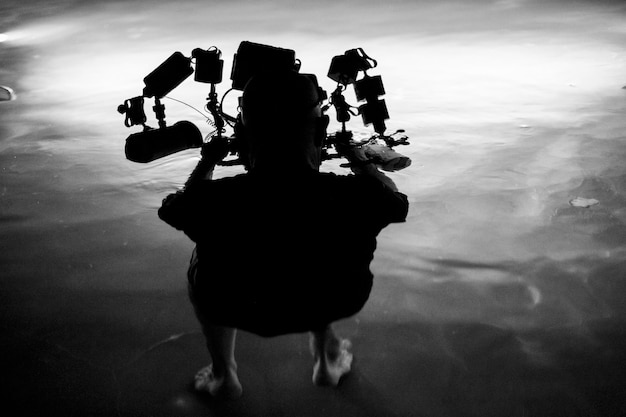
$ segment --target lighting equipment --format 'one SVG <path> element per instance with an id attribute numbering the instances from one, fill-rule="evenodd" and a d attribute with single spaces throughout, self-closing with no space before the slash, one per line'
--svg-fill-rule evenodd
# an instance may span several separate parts
<path id="1" fill-rule="evenodd" d="M 192 74 L 196 82 L 211 84 L 206 107 L 212 118 L 210 122 L 215 128 L 212 137 L 222 137 L 227 123 L 234 128 L 238 118 L 224 112 L 221 105 L 227 93 L 234 89 L 242 91 L 251 77 L 261 73 L 278 73 L 286 71 L 299 71 L 300 63 L 293 50 L 243 41 L 234 56 L 231 74 L 232 87 L 218 100 L 216 85 L 222 82 L 224 62 L 221 58 L 221 51 L 215 47 L 204 50 L 196 47 L 188 58 L 180 52 L 175 52 L 143 79 L 144 85 L 142 95 L 125 100 L 118 108 L 118 112 L 126 116 L 124 123 L 127 127 L 142 125 L 143 131 L 131 134 L 127 139 L 125 150 L 127 159 L 135 162 L 146 163 L 186 149 L 201 147 L 204 141 L 199 129 L 192 122 L 180 121 L 168 127 L 165 118 L 165 107 L 160 101 Z M 307 74 L 318 88 L 320 104 L 329 100 L 321 109 L 326 110 L 332 106 L 336 109 L 338 121 L 342 123 L 341 131 L 327 136 L 323 146 L 325 159 L 339 157 L 338 153 L 332 154 L 327 151 L 339 144 L 354 146 L 367 146 L 371 148 L 367 154 L 384 169 L 391 170 L 401 169 L 409 165 L 411 160 L 392 151 L 392 146 L 408 144 L 406 136 L 396 137 L 401 131 L 385 136 L 385 121 L 390 117 L 384 100 L 378 98 L 385 94 L 381 76 L 368 76 L 367 70 L 376 67 L 377 62 L 365 54 L 362 48 L 356 48 L 333 58 L 327 75 L 339 84 L 329 99 L 325 91 L 317 85 L 317 79 L 313 74 Z M 373 125 L 376 134 L 364 142 L 354 141 L 351 132 L 346 130 L 346 122 L 350 120 L 350 115 L 362 115 L 364 125 Z M 158 122 L 158 128 L 148 127 L 144 107 L 144 98 L 154 98 L 153 110 Z M 357 100 L 364 103 L 357 108 L 348 104 L 342 94 L 350 83 L 354 85 Z M 234 134 L 226 138 L 230 153 L 238 156 L 239 148 L 236 128 Z M 382 154 L 403 157 L 405 162 L 388 164 L 381 160 Z M 372 144 L 383 139 L 385 151 L 372 151 Z"/>

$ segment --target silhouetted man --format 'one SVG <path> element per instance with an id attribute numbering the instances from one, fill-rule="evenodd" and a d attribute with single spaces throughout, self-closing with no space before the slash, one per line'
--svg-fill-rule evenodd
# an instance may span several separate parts
<path id="1" fill-rule="evenodd" d="M 260 75 L 251 79 L 243 92 L 241 113 L 242 127 L 237 136 L 241 141 L 240 153 L 248 173 L 217 180 L 207 179 L 215 166 L 227 154 L 224 141 L 214 140 L 203 147 L 203 159 L 183 190 L 166 198 L 158 215 L 170 225 L 185 232 L 196 244 L 188 273 L 190 297 L 205 335 L 212 363 L 196 374 L 196 389 L 205 390 L 215 396 L 235 398 L 242 394 L 234 355 L 236 328 L 266 337 L 299 332 L 311 332 L 311 349 L 314 359 L 313 383 L 336 386 L 343 375 L 350 371 L 352 357 L 347 340 L 338 338 L 331 329 L 332 322 L 349 317 L 360 311 L 369 297 L 373 276 L 369 268 L 376 245 L 376 236 L 388 223 L 405 221 L 408 208 L 407 196 L 398 192 L 393 182 L 370 163 L 359 148 L 344 146 L 340 150 L 352 164 L 354 175 L 344 176 L 319 172 L 322 147 L 329 118 L 322 114 L 316 85 L 308 76 L 290 72 L 272 75 Z"/>

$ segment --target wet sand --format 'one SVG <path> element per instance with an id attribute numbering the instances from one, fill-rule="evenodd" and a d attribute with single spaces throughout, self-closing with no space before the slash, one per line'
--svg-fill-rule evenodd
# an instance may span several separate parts
<path id="1" fill-rule="evenodd" d="M 310 383 L 312 364 L 305 335 L 263 339 L 241 333 L 237 350 L 244 395 L 239 401 L 219 402 L 193 392 L 190 377 L 207 360 L 202 337 L 197 330 L 183 292 L 86 292 L 78 295 L 48 291 L 47 297 L 56 300 L 29 306 L 7 306 L 12 318 L 3 329 L 3 390 L 6 402 L 21 415 L 62 414 L 68 415 L 179 416 L 217 415 L 234 416 L 294 415 L 305 416 L 455 416 L 500 415 L 523 416 L 621 415 L 624 411 L 623 388 L 626 381 L 621 366 L 626 358 L 626 334 L 623 321 L 613 319 L 597 320 L 580 327 L 538 329 L 517 332 L 479 323 L 466 322 L 437 324 L 427 321 L 367 320 L 367 311 L 359 321 L 347 321 L 337 326 L 343 333 L 352 335 L 356 360 L 354 370 L 337 389 L 318 389 Z"/>
<path id="2" fill-rule="evenodd" d="M 450 2 L 413 9 L 401 2 L 378 13 L 337 3 L 334 10 L 358 17 L 353 24 L 321 26 L 322 13 L 273 37 L 271 28 L 255 26 L 255 6 L 242 7 L 213 26 L 199 27 L 200 18 L 171 8 L 97 3 L 77 5 L 68 1 L 35 8 L 6 3 L 2 30 L 22 30 L 23 38 L 0 44 L 0 84 L 14 87 L 18 100 L 0 104 L 0 343 L 2 403 L 16 415 L 123 416 L 614 416 L 626 415 L 626 302 L 626 164 L 626 112 L 624 67 L 623 28 L 610 1 L 597 10 L 584 2 L 558 2 L 516 10 L 523 2 L 493 2 L 509 21 L 485 24 L 480 13 L 493 13 L 490 1 L 463 6 Z M 290 39 L 316 58 L 324 47 L 366 46 L 380 53 L 381 62 L 406 63 L 383 66 L 394 128 L 405 127 L 413 142 L 405 151 L 413 160 L 412 167 L 392 177 L 411 199 L 410 219 L 383 232 L 372 268 L 377 276 L 371 299 L 360 315 L 338 324 L 338 332 L 354 341 L 354 372 L 336 389 L 319 389 L 311 384 L 312 363 L 306 334 L 264 339 L 241 332 L 236 350 L 244 394 L 238 402 L 219 402 L 192 392 L 192 375 L 209 361 L 186 293 L 184 272 L 193 244 L 158 220 L 155 211 L 163 197 L 181 184 L 198 156 L 189 151 L 144 167 L 124 160 L 123 140 L 129 133 L 114 110 L 121 100 L 138 93 L 144 73 L 175 49 L 191 50 L 189 41 L 175 30 L 183 26 L 193 35 L 211 35 L 229 54 L 244 37 L 279 44 Z M 500 67 L 469 60 L 484 53 L 490 60 L 502 52 L 514 63 Z M 362 24 L 386 18 L 376 35 L 363 32 Z M 185 110 L 168 104 L 168 121 L 190 116 Z M 164 12 L 180 17 L 174 27 L 161 29 Z M 599 202 L 586 207 L 570 203 L 578 197 Z M 498 36 L 514 41 L 511 55 Z M 224 32 L 229 26 L 241 31 L 241 36 Z M 94 83 L 94 66 L 104 70 Z M 515 62 L 518 51 L 529 53 Z M 401 32 L 416 24 L 416 32 Z"/>

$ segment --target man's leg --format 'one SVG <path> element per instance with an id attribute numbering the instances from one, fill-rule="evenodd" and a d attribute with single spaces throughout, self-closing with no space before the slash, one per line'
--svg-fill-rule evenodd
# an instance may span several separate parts
<path id="1" fill-rule="evenodd" d="M 215 397 L 230 398 L 239 398 L 242 393 L 242 388 L 237 376 L 237 366 L 234 355 L 236 335 L 236 329 L 227 327 L 215 326 L 209 323 L 204 314 L 196 287 L 196 276 L 198 272 L 198 265 L 197 250 L 194 248 L 188 272 L 188 293 L 197 318 L 201 324 L 212 363 L 198 371 L 195 377 L 195 389 L 199 391 L 206 391 Z"/>
<path id="2" fill-rule="evenodd" d="M 206 339 L 206 343 L 212 360 L 212 364 L 200 370 L 195 377 L 195 389 L 208 392 L 213 396 L 223 398 L 235 399 L 240 397 L 242 393 L 242 388 L 237 375 L 237 366 L 234 355 L 236 335 L 236 329 L 225 327 L 209 325 L 203 323 L 203 331 Z"/>
<path id="3" fill-rule="evenodd" d="M 353 356 L 348 350 L 351 346 L 349 339 L 339 339 L 335 334 L 330 324 L 329 325 L 323 329 L 311 332 L 310 342 L 310 346 L 315 362 L 313 374 L 313 384 L 320 386 L 337 386 L 342 376 L 350 372 Z"/>

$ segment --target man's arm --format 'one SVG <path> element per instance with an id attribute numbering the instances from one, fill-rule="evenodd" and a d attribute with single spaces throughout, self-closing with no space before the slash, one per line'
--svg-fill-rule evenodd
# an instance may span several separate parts
<path id="1" fill-rule="evenodd" d="M 212 177 L 213 171 L 216 165 L 224 159 L 228 153 L 228 144 L 226 139 L 222 138 L 215 138 L 201 147 L 201 159 L 190 175 L 184 186 L 184 190 L 191 188 L 205 180 L 210 180 Z"/>
<path id="2" fill-rule="evenodd" d="M 159 217 L 164 221 L 177 229 L 182 230 L 187 228 L 190 217 L 190 213 L 193 209 L 196 189 L 203 181 L 210 180 L 215 167 L 227 154 L 227 143 L 225 139 L 220 138 L 203 145 L 201 152 L 202 157 L 190 175 L 182 189 L 173 194 L 168 195 L 163 201 L 161 207 L 158 211 Z"/>

